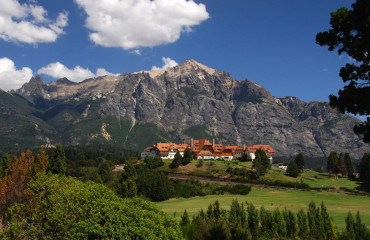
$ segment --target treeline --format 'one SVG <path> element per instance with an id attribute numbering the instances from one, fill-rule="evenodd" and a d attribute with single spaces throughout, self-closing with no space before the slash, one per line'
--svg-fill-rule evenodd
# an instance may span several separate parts
<path id="1" fill-rule="evenodd" d="M 211 194 L 222 194 L 226 193 L 247 195 L 251 190 L 250 186 L 242 185 L 227 185 L 204 183 L 191 179 L 184 181 L 169 179 L 166 173 L 156 170 L 165 164 L 160 157 L 154 158 L 148 157 L 143 161 L 139 162 L 136 156 L 130 153 L 118 151 L 112 152 L 106 149 L 98 148 L 75 147 L 63 148 L 60 144 L 53 149 L 49 149 L 47 154 L 46 150 L 42 150 L 43 154 L 48 158 L 48 167 L 46 171 L 55 174 L 63 176 L 70 176 L 85 182 L 91 181 L 105 185 L 124 198 L 131 198 L 139 196 L 154 201 L 162 201 L 174 197 L 180 197 L 187 198 L 197 196 L 203 196 Z M 13 162 L 12 158 L 7 154 L 0 158 L 0 178 Z M 124 165 L 124 170 L 119 172 L 112 172 L 116 164 Z"/>
<path id="2" fill-rule="evenodd" d="M 276 209 L 272 211 L 267 210 L 262 206 L 258 210 L 252 203 L 240 204 L 237 200 L 233 200 L 229 211 L 221 209 L 218 201 L 209 205 L 207 211 L 201 210 L 191 221 L 186 210 L 182 216 L 180 224 L 185 238 L 190 239 L 204 240 L 209 239 L 215 240 L 220 239 L 224 240 L 267 239 L 346 239 L 366 240 L 370 238 L 370 233 L 364 224 L 363 225 L 358 211 L 355 220 L 350 211 L 345 219 L 346 228 L 340 233 L 335 226 L 323 202 L 318 208 L 312 201 L 309 205 L 308 210 L 306 213 L 302 209 L 296 214 L 286 208 L 282 210 Z"/>

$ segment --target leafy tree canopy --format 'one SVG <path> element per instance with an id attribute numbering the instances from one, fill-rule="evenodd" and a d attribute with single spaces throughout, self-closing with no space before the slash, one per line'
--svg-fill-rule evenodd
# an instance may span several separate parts
<path id="1" fill-rule="evenodd" d="M 352 10 L 345 8 L 341 8 L 336 11 L 331 13 L 330 23 L 332 28 L 327 31 L 316 34 L 316 43 L 322 46 L 328 46 L 329 51 L 337 50 L 339 55 L 345 53 L 356 61 L 355 63 L 349 63 L 342 67 L 339 74 L 345 83 L 349 83 L 344 88 L 338 92 L 338 96 L 330 95 L 330 105 L 336 109 L 343 113 L 349 113 L 367 116 L 367 120 L 360 125 L 354 127 L 355 134 L 363 134 L 363 138 L 364 142 L 370 142 L 370 101 L 368 100 L 370 95 L 370 75 L 369 77 L 370 68 L 370 5 L 368 0 L 357 0 L 352 6 Z"/>
<path id="2" fill-rule="evenodd" d="M 30 200 L 27 204 L 16 205 L 11 208 L 5 220 L 7 221 L 7 227 L 3 229 L 2 237 L 16 239 L 182 239 L 182 234 L 179 225 L 176 221 L 166 214 L 158 209 L 154 204 L 144 200 L 138 199 L 123 199 L 116 196 L 113 192 L 103 185 L 90 182 L 84 183 L 75 179 L 54 175 L 49 175 L 39 174 L 37 178 L 29 184 Z"/>

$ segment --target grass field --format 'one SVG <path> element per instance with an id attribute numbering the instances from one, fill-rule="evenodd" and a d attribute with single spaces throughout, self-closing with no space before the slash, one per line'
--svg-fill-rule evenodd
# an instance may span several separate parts
<path id="1" fill-rule="evenodd" d="M 297 213 L 301 208 L 306 211 L 310 202 L 314 201 L 318 207 L 323 200 L 330 214 L 339 229 L 345 228 L 345 218 L 349 210 L 354 214 L 359 210 L 364 224 L 369 227 L 370 225 L 370 197 L 328 192 L 320 192 L 289 190 L 278 190 L 270 188 L 258 188 L 254 187 L 249 195 L 244 196 L 238 195 L 211 195 L 203 197 L 195 197 L 188 199 L 171 199 L 157 204 L 163 211 L 179 219 L 186 208 L 190 216 L 195 214 L 202 209 L 206 210 L 209 204 L 219 200 L 221 207 L 225 209 L 228 209 L 233 199 L 238 199 L 239 202 L 251 202 L 258 208 L 262 205 L 264 205 L 266 209 L 285 208 L 285 207 Z"/>

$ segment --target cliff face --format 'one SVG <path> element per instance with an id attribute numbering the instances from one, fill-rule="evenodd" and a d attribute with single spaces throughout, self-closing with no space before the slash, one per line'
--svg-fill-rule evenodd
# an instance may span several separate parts
<path id="1" fill-rule="evenodd" d="M 248 80 L 236 81 L 228 73 L 210 68 L 191 59 L 177 66 L 164 71 L 160 70 L 115 76 L 109 76 L 86 80 L 79 84 L 63 79 L 47 84 L 38 76 L 12 94 L 24 97 L 37 108 L 44 107 L 36 115 L 52 128 L 59 137 L 53 140 L 64 144 L 107 143 L 139 150 L 155 141 L 180 141 L 187 137 L 208 137 L 224 144 L 269 144 L 275 149 L 278 156 L 291 156 L 300 152 L 309 156 L 327 156 L 331 151 L 348 152 L 357 158 L 370 149 L 369 145 L 363 144 L 360 138 L 353 133 L 352 128 L 360 120 L 340 113 L 330 108 L 327 102 L 313 102 L 307 103 L 293 97 L 274 98 L 265 88 Z"/>

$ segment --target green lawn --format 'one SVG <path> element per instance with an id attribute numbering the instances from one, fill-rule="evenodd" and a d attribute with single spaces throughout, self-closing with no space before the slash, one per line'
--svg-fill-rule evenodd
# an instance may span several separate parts
<path id="1" fill-rule="evenodd" d="M 337 179 L 333 178 L 329 178 L 329 174 L 327 173 L 319 173 L 315 171 L 310 170 L 305 172 L 301 175 L 303 182 L 307 183 L 311 187 L 315 187 L 319 188 L 326 187 L 341 188 L 354 189 L 360 185 L 359 181 L 348 179 L 350 178 L 345 177 L 341 178 L 342 177 L 338 177 Z"/>
<path id="2" fill-rule="evenodd" d="M 195 197 L 188 199 L 171 199 L 157 204 L 163 211 L 179 219 L 186 208 L 190 216 L 195 214 L 202 209 L 206 210 L 209 204 L 219 200 L 220 204 L 222 208 L 228 209 L 233 199 L 237 199 L 241 202 L 251 202 L 257 207 L 264 205 L 266 209 L 273 209 L 278 208 L 282 209 L 286 207 L 295 212 L 302 208 L 306 211 L 308 207 L 309 202 L 314 201 L 318 206 L 323 200 L 330 214 L 333 218 L 336 225 L 341 229 L 345 226 L 345 218 L 349 210 L 354 214 L 359 210 L 363 221 L 367 226 L 370 226 L 370 197 L 350 195 L 338 193 L 326 192 L 316 192 L 292 190 L 279 190 L 268 188 L 253 188 L 249 195 L 244 196 L 238 195 L 211 195 L 203 197 Z"/>

